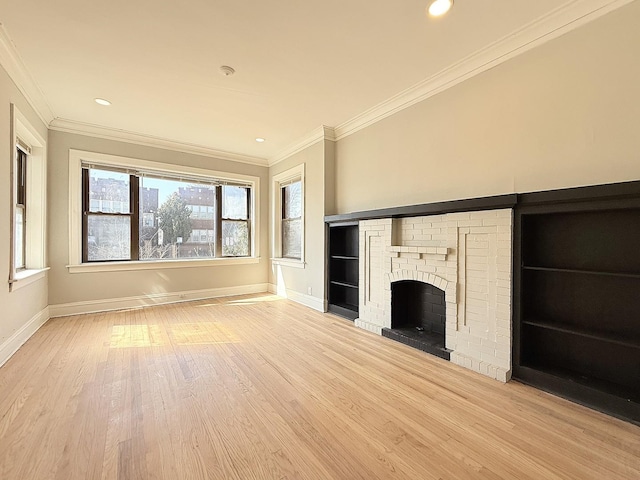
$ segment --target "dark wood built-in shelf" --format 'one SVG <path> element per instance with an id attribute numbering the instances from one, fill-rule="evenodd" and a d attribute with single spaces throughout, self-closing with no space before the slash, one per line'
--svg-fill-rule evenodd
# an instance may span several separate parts
<path id="1" fill-rule="evenodd" d="M 514 269 L 514 337 L 513 376 L 543 389 L 562 395 L 589 406 L 640 424 L 640 190 L 638 182 L 625 184 L 524 195 L 514 211 L 514 264 L 521 267 Z"/>
<path id="2" fill-rule="evenodd" d="M 590 329 L 577 327 L 570 325 L 548 321 L 534 320 L 523 320 L 522 324 L 556 331 L 584 337 L 604 342 L 616 344 L 627 347 L 638 349 L 640 349 L 640 338 L 636 339 L 631 339 L 620 335 L 604 332 L 598 332 Z"/>
<path id="3" fill-rule="evenodd" d="M 556 268 L 545 267 L 523 266 L 522 270 L 542 271 L 564 273 L 584 274 L 589 275 L 611 276 L 618 277 L 624 277 L 635 278 L 640 279 L 640 274 L 623 273 L 615 272 L 604 271 L 584 270 L 578 269 Z"/>
<path id="4" fill-rule="evenodd" d="M 329 231 L 328 292 L 328 311 L 352 320 L 358 317 L 359 289 L 359 234 L 357 222 L 328 223 Z"/>
<path id="5" fill-rule="evenodd" d="M 330 284 L 344 287 L 357 289 L 359 288 L 357 284 L 355 284 L 344 282 L 331 280 L 330 283 Z"/>

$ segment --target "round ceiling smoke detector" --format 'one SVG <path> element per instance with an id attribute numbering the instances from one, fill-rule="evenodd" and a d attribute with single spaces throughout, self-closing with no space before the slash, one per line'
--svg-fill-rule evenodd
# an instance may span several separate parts
<path id="1" fill-rule="evenodd" d="M 219 70 L 225 76 L 232 76 L 235 72 L 235 71 L 232 67 L 228 66 L 221 66 Z"/>

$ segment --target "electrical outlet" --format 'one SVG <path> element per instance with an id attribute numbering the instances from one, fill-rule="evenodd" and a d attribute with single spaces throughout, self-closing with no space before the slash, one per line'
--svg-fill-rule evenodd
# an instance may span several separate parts
<path id="1" fill-rule="evenodd" d="M 309 286 L 308 289 L 308 295 L 312 295 L 312 287 Z"/>

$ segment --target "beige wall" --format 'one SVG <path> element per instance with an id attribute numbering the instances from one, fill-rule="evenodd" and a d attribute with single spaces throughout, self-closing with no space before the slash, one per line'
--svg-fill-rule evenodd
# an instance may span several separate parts
<path id="1" fill-rule="evenodd" d="M 259 284 L 266 284 L 268 277 L 268 211 L 266 207 L 268 199 L 268 168 L 130 144 L 80 135 L 51 131 L 49 138 L 49 196 L 50 280 L 49 303 L 53 305 L 104 299 L 128 297 Z M 260 177 L 261 208 L 259 221 L 260 235 L 260 262 L 256 264 L 132 271 L 90 273 L 69 273 L 66 267 L 69 263 L 68 253 L 69 231 L 68 213 L 69 209 L 69 149 L 75 149 L 153 161 L 255 176 Z"/>
<path id="2" fill-rule="evenodd" d="M 338 213 L 516 192 L 523 192 L 640 179 L 640 137 L 638 131 L 640 105 L 640 2 L 634 2 L 606 16 L 375 124 L 338 142 L 336 148 L 336 208 Z"/>
<path id="3" fill-rule="evenodd" d="M 293 291 L 293 298 L 309 304 L 309 300 L 319 308 L 324 299 L 325 279 L 325 232 L 324 228 L 325 202 L 325 150 L 332 147 L 332 142 L 326 141 L 321 141 L 271 167 L 269 173 L 271 190 L 274 176 L 300 164 L 305 163 L 305 197 L 304 201 L 305 255 L 305 268 L 299 268 L 282 265 L 272 265 L 270 273 L 270 283 L 280 288 L 285 287 L 290 297 Z M 298 297 L 295 293 L 309 296 L 309 286 L 311 290 L 311 299 Z M 273 235 L 270 244 L 270 254 L 273 254 Z M 273 206 L 271 201 L 270 210 L 273 215 Z"/>
<path id="4" fill-rule="evenodd" d="M 9 276 L 10 262 L 10 241 L 11 209 L 10 193 L 11 189 L 10 168 L 13 156 L 10 147 L 10 104 L 13 102 L 43 138 L 47 139 L 47 128 L 40 120 L 3 68 L 0 67 L 0 108 L 2 112 L 0 116 L 0 183 L 0 270 L 3 284 L 0 288 L 0 347 L 30 320 L 47 306 L 47 297 L 48 283 L 46 277 L 40 280 L 10 293 L 7 280 Z"/>
<path id="5" fill-rule="evenodd" d="M 324 214 L 329 214 L 471 197 L 640 179 L 640 136 L 636 131 L 640 110 L 640 28 L 640 2 L 634 2 L 625 7 L 337 142 L 320 142 L 269 169 L 222 160 L 53 131 L 49 135 L 48 195 L 49 227 L 49 289 L 46 279 L 9 294 L 7 285 L 0 293 L 3 315 L 0 324 L 0 342 L 6 339 L 48 304 L 58 304 L 168 292 L 175 292 L 283 281 L 290 290 L 306 295 L 310 286 L 314 299 L 324 298 Z M 147 271 L 68 274 L 68 152 L 70 148 L 258 176 L 261 180 L 261 260 L 259 264 Z M 283 267 L 277 272 L 270 268 L 269 219 L 271 177 L 299 163 L 306 163 L 306 269 Z M 7 112 L 0 116 L 0 151 L 9 152 L 9 103 L 14 101 L 46 139 L 48 132 L 3 70 L 0 74 L 0 104 Z M 9 270 L 9 189 L 1 188 L 4 199 L 0 213 L 0 269 Z M 0 178 L 9 186 L 9 161 L 0 164 Z"/>

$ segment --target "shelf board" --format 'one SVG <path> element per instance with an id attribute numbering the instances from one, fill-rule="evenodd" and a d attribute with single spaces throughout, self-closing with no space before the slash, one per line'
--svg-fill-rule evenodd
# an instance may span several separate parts
<path id="1" fill-rule="evenodd" d="M 610 272 L 602 271 L 586 270 L 576 269 L 556 268 L 546 267 L 526 266 L 522 265 L 522 270 L 537 271 L 557 272 L 564 273 L 572 273 L 603 276 L 624 277 L 640 279 L 640 274 L 630 273 L 626 273 Z"/>
<path id="2" fill-rule="evenodd" d="M 328 304 L 328 311 L 348 319 L 351 320 L 358 318 L 358 306 L 345 303 L 333 302 Z"/>
<path id="3" fill-rule="evenodd" d="M 340 286 L 347 287 L 351 288 L 358 289 L 358 285 L 340 281 L 332 280 L 331 279 L 330 284 Z"/>
<path id="4" fill-rule="evenodd" d="M 615 344 L 632 348 L 640 349 L 640 341 L 634 341 L 620 335 L 598 332 L 570 325 L 538 320 L 524 320 L 523 324 L 556 331 Z"/>
<path id="5" fill-rule="evenodd" d="M 569 371 L 545 367 L 540 365 L 513 365 L 514 378 L 538 388 L 574 401 L 581 404 L 631 422 L 640 426 L 640 399 L 637 393 L 626 387 L 592 378 L 587 378 Z"/>
<path id="6" fill-rule="evenodd" d="M 333 259 L 348 260 L 358 260 L 359 258 L 358 256 L 354 256 L 338 255 L 331 255 L 332 260 Z"/>

